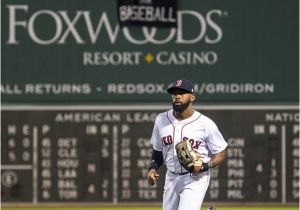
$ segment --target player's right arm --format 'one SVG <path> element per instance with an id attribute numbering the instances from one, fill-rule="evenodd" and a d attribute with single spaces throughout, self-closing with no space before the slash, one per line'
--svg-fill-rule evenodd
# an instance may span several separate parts
<path id="1" fill-rule="evenodd" d="M 158 150 L 153 149 L 152 155 L 151 157 L 151 161 L 148 170 L 148 182 L 151 186 L 155 184 L 159 177 L 159 174 L 157 172 L 159 168 L 163 163 L 163 156 L 161 151 L 156 151 Z"/>
<path id="2" fill-rule="evenodd" d="M 161 114 L 160 114 L 156 117 L 153 130 L 150 142 L 153 146 L 153 150 L 152 152 L 150 162 L 151 160 L 148 170 L 148 182 L 151 186 L 155 184 L 159 177 L 159 175 L 157 172 L 159 168 L 163 163 L 163 156 L 162 149 L 163 151 L 162 144 L 160 139 L 159 130 L 160 125 L 159 127 L 160 122 Z"/>

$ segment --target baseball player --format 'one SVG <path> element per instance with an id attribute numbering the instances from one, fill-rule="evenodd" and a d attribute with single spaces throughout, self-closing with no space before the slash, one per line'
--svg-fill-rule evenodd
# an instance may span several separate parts
<path id="1" fill-rule="evenodd" d="M 150 166 L 148 172 L 148 181 L 150 185 L 154 185 L 159 178 L 158 169 L 164 163 L 167 169 L 165 180 L 163 199 L 163 210 L 200 210 L 204 198 L 210 182 L 210 169 L 218 166 L 225 160 L 225 151 L 227 144 L 214 122 L 206 116 L 193 109 L 193 103 L 195 99 L 193 84 L 191 81 L 182 79 L 175 82 L 167 91 L 172 97 L 172 103 L 173 109 L 159 114 L 156 118 L 151 139 L 151 143 L 153 147 Z M 189 168 L 185 167 L 178 157 L 177 144 L 184 141 L 189 144 L 193 151 L 197 153 L 197 156 L 192 159 L 198 163 L 193 163 L 193 167 Z"/>

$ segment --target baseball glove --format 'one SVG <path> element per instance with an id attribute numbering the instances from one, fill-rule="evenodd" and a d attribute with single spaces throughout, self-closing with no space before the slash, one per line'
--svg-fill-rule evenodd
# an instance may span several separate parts
<path id="1" fill-rule="evenodd" d="M 201 166 L 203 162 L 199 154 L 195 153 L 197 152 L 193 150 L 190 142 L 188 141 L 182 141 L 178 143 L 175 145 L 177 156 L 180 163 L 187 171 L 192 172 L 195 166 L 196 167 L 201 167 Z"/>

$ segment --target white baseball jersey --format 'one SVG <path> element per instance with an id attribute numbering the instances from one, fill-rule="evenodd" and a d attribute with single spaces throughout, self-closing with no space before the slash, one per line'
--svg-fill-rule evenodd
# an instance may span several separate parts
<path id="1" fill-rule="evenodd" d="M 166 174 L 165 180 L 163 200 L 163 210 L 198 210 L 200 209 L 208 187 L 210 179 L 210 175 L 209 171 L 195 175 L 190 175 L 180 164 L 177 157 L 175 146 L 177 143 L 183 140 L 188 140 L 192 145 L 193 149 L 199 153 L 205 163 L 211 159 L 211 155 L 223 151 L 227 146 L 226 142 L 213 121 L 195 110 L 192 116 L 184 120 L 177 120 L 173 114 L 173 110 L 170 110 L 159 114 L 156 119 L 153 130 L 151 141 L 154 150 L 162 151 L 164 162 L 168 170 Z"/>
<path id="2" fill-rule="evenodd" d="M 173 172 L 180 173 L 184 172 L 185 170 L 180 164 L 176 154 L 175 145 L 179 142 L 183 140 L 189 140 L 194 150 L 198 152 L 202 158 L 204 162 L 208 162 L 210 159 L 212 154 L 218 153 L 224 150 L 228 146 L 222 135 L 215 124 L 211 119 L 195 110 L 192 116 L 184 120 L 177 120 L 173 114 L 173 110 L 169 110 L 169 111 L 159 114 L 156 119 L 151 139 L 151 143 L 154 149 L 158 151 L 162 151 L 165 165 L 167 166 L 167 169 Z"/>

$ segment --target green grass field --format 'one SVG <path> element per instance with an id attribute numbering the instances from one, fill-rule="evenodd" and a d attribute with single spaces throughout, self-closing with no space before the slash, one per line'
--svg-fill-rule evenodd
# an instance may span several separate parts
<path id="1" fill-rule="evenodd" d="M 0 209 L 5 210 L 161 210 L 161 208 L 159 207 L 60 207 L 56 206 L 58 207 L 3 207 Z M 217 210 L 298 210 L 298 207 L 292 207 L 288 206 L 288 207 L 283 206 L 277 207 L 269 207 L 271 206 L 265 207 L 240 207 L 234 206 L 236 207 L 227 207 L 229 206 L 223 207 L 218 207 L 217 205 Z M 202 208 L 202 210 L 206 210 L 208 208 Z"/>

